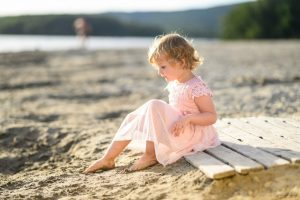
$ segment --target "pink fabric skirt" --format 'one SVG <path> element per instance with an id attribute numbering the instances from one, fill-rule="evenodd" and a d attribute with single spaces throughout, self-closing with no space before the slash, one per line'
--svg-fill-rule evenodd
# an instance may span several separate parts
<path id="1" fill-rule="evenodd" d="M 184 129 L 183 133 L 176 137 L 171 134 L 170 129 L 174 122 L 175 122 L 183 116 L 181 112 L 172 106 L 163 101 L 154 99 L 149 101 L 134 111 L 128 114 L 122 123 L 113 140 L 113 141 L 132 140 L 137 140 L 141 142 L 150 141 L 154 142 L 155 152 L 158 162 L 165 166 L 169 164 L 173 163 L 182 157 L 200 151 L 217 146 L 220 144 L 216 130 L 212 125 L 208 126 L 190 125 Z"/>

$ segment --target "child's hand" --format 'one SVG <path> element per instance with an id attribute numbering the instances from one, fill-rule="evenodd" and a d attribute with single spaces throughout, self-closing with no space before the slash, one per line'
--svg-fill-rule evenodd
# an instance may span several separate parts
<path id="1" fill-rule="evenodd" d="M 186 126 L 189 125 L 190 121 L 189 121 L 188 117 L 184 117 L 180 119 L 173 124 L 171 128 L 171 134 L 172 134 L 176 137 L 180 135 L 183 131 Z"/>

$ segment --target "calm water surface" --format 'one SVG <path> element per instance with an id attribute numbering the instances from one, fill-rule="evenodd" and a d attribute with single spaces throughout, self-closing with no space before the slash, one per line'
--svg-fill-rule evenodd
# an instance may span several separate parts
<path id="1" fill-rule="evenodd" d="M 25 35 L 0 35 L 0 52 L 12 52 L 34 50 L 47 50 L 45 51 L 62 50 L 77 49 L 81 47 L 81 42 L 78 37 L 74 36 L 47 36 Z M 116 49 L 139 48 L 147 48 L 151 43 L 153 39 L 152 37 L 101 37 L 97 36 L 95 37 L 89 37 L 86 43 L 86 48 L 90 50 L 105 49 Z"/>

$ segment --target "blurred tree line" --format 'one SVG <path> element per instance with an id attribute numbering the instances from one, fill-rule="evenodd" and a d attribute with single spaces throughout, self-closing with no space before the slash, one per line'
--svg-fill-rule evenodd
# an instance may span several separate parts
<path id="1" fill-rule="evenodd" d="M 224 19 L 223 24 L 222 37 L 226 39 L 241 39 L 268 38 L 272 39 L 281 38 L 300 38 L 300 0 L 257 0 L 256 2 L 252 2 L 246 3 L 234 8 Z"/>
<path id="2" fill-rule="evenodd" d="M 28 16 L 2 17 L 0 20 L 0 34 L 22 34 L 45 35 L 75 35 L 73 24 L 78 15 L 42 15 L 38 16 L 30 15 Z M 161 29 L 153 26 L 145 25 L 134 23 L 126 22 L 128 23 L 123 22 L 112 17 L 95 15 L 80 15 L 88 21 L 92 28 L 91 35 L 112 36 L 143 36 L 156 35 L 162 32 Z"/>
<path id="3" fill-rule="evenodd" d="M 178 31 L 193 37 L 221 37 L 227 39 L 243 39 L 266 38 L 274 39 L 277 38 L 300 38 L 300 0 L 257 0 L 257 1 L 226 6 L 222 6 L 206 9 L 170 12 L 147 12 L 125 13 L 110 13 L 94 15 L 47 15 L 4 17 L 0 17 L 0 34 L 25 34 L 48 35 L 75 35 L 73 24 L 74 20 L 79 17 L 83 17 L 88 21 L 92 28 L 90 35 L 107 36 L 152 36 L 173 31 Z"/>

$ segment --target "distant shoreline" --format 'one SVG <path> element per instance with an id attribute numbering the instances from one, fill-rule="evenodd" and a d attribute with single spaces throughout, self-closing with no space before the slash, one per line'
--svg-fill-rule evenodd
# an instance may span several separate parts
<path id="1" fill-rule="evenodd" d="M 49 51 L 72 50 L 76 50 L 80 49 L 80 41 L 78 37 L 74 36 L 64 36 L 42 35 L 8 35 L 0 34 L 0 53 L 10 52 L 33 51 Z M 124 49 L 144 48 L 148 48 L 153 40 L 153 37 L 139 37 L 135 36 L 131 37 L 125 36 L 90 36 L 87 41 L 86 50 Z M 194 40 L 205 41 L 218 41 L 218 39 L 194 38 Z"/>

